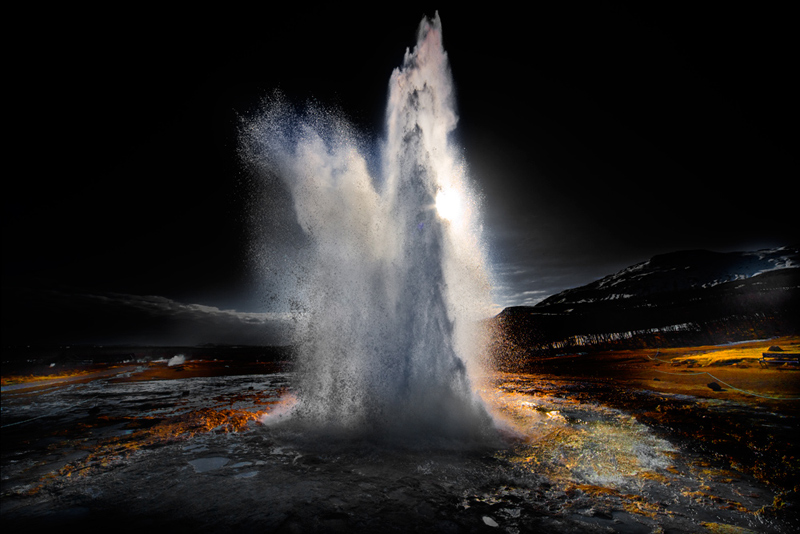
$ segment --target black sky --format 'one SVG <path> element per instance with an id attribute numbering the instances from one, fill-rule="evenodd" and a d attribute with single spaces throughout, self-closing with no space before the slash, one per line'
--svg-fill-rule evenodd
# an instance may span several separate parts
<path id="1" fill-rule="evenodd" d="M 269 312 L 247 256 L 249 179 L 236 154 L 238 118 L 257 109 L 259 100 L 277 89 L 298 103 L 310 100 L 340 107 L 364 132 L 380 137 L 389 76 L 413 43 L 420 18 L 438 8 L 456 85 L 460 120 L 456 135 L 485 203 L 485 216 L 501 306 L 530 303 L 564 289 L 581 285 L 656 254 L 680 249 L 749 250 L 795 243 L 791 185 L 798 180 L 791 16 L 788 12 L 763 8 L 642 7 L 639 3 L 594 2 L 582 7 L 527 6 L 519 11 L 487 7 L 401 6 L 377 11 L 299 6 L 297 10 L 234 9 L 182 12 L 161 10 L 24 13 L 18 17 L 5 71 L 9 136 L 3 202 L 3 342 L 80 341 L 193 342 L 197 314 L 206 309 Z M 150 307 L 182 316 L 166 330 L 154 311 L 146 328 L 140 326 L 142 297 Z M 232 326 L 214 340 L 234 341 L 238 331 Z"/>

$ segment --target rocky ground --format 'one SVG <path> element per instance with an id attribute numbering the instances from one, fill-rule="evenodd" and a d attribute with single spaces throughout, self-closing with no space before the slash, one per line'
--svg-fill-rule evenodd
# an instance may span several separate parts
<path id="1" fill-rule="evenodd" d="M 479 447 L 425 442 L 400 444 L 326 440 L 288 426 L 262 425 L 261 417 L 278 409 L 291 394 L 291 371 L 275 363 L 191 360 L 170 367 L 167 361 L 96 366 L 45 380 L 4 378 L 2 402 L 2 521 L 5 531 L 33 531 L 67 527 L 113 529 L 117 531 L 167 530 L 289 532 L 654 532 L 795 532 L 798 528 L 798 453 L 796 443 L 800 372 L 761 369 L 745 359 L 729 358 L 734 350 L 761 350 L 758 345 L 560 356 L 541 361 L 525 373 L 491 373 L 477 382 L 498 423 L 500 439 Z"/>

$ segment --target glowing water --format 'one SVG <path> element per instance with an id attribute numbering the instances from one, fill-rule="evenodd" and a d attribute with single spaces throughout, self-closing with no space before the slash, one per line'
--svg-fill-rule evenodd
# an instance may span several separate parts
<path id="1" fill-rule="evenodd" d="M 301 261 L 298 292 L 290 297 L 303 314 L 296 341 L 299 348 L 297 399 L 290 418 L 347 434 L 468 439 L 484 437 L 491 426 L 489 417 L 472 388 L 469 373 L 478 369 L 484 339 L 478 322 L 490 314 L 490 288 L 480 236 L 477 200 L 468 183 L 464 164 L 449 137 L 456 124 L 452 80 L 441 38 L 439 15 L 420 24 L 417 46 L 405 55 L 403 66 L 392 73 L 379 172 L 370 173 L 362 141 L 352 127 L 336 113 L 314 107 L 299 114 L 277 97 L 243 128 L 244 154 L 268 181 L 277 176 L 290 193 L 295 217 L 310 243 Z"/>

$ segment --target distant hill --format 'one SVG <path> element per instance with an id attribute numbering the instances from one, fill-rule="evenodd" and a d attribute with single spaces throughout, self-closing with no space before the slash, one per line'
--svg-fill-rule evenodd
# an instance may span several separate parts
<path id="1" fill-rule="evenodd" d="M 498 333 L 495 344 L 497 357 L 512 354 L 519 356 L 642 347 L 658 347 L 730 342 L 800 333 L 800 254 L 797 247 L 784 247 L 776 249 L 744 252 L 717 253 L 705 250 L 681 251 L 657 256 L 586 285 L 553 295 L 535 306 L 507 308 L 494 318 Z"/>

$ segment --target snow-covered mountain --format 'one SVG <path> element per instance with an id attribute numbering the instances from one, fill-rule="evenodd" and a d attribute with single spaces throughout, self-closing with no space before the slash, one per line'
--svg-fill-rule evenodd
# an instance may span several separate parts
<path id="1" fill-rule="evenodd" d="M 749 252 L 734 252 L 722 253 L 703 250 L 680 251 L 656 256 L 649 260 L 629 267 L 584 286 L 567 290 L 544 300 L 535 307 L 542 309 L 559 309 L 563 311 L 565 306 L 589 303 L 605 300 L 627 299 L 695 289 L 710 288 L 722 284 L 749 279 L 763 274 L 785 269 L 800 269 L 800 254 L 796 246 Z"/>
<path id="2" fill-rule="evenodd" d="M 533 307 L 514 307 L 505 309 L 496 317 L 501 345 L 518 353 L 522 351 L 528 353 L 577 350 L 718 343 L 800 333 L 800 250 L 795 246 L 767 250 L 721 253 L 703 250 L 683 251 L 660 255 L 583 286 L 553 295 Z"/>

